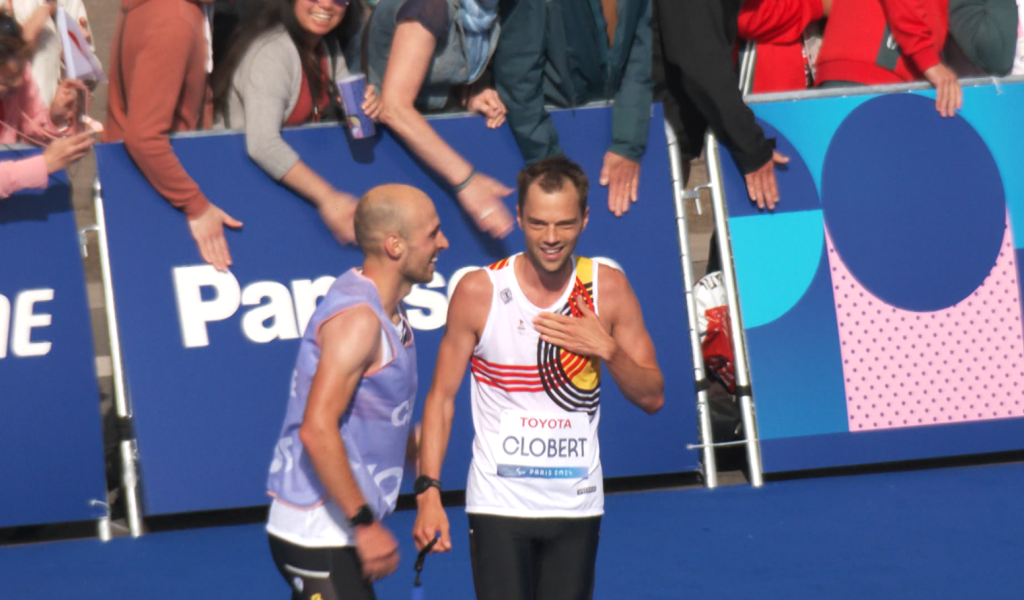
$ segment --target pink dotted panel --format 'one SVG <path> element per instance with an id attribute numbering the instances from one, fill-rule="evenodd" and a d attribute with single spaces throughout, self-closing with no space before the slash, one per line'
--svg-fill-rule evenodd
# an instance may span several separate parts
<path id="1" fill-rule="evenodd" d="M 826 229 L 826 238 L 841 346 L 850 432 L 1024 416 L 1024 331 L 1021 320 L 1021 305 L 1012 235 L 1008 223 L 999 256 L 989 276 L 970 296 L 954 306 L 934 312 L 915 312 L 892 307 L 870 293 L 848 270 L 833 245 Z"/>

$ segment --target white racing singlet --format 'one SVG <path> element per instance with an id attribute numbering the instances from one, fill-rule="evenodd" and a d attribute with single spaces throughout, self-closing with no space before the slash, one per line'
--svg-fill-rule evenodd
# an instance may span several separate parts
<path id="1" fill-rule="evenodd" d="M 598 439 L 600 376 L 600 360 L 581 357 L 542 341 L 531 322 L 541 311 L 580 315 L 569 301 L 574 294 L 585 298 L 592 310 L 597 310 L 597 264 L 588 258 L 574 257 L 574 271 L 563 295 L 550 307 L 538 308 L 526 298 L 517 282 L 513 266 L 519 254 L 490 265 L 486 270 L 493 286 L 490 313 L 471 361 L 471 400 L 475 437 L 467 486 L 466 509 L 468 513 L 534 518 L 599 516 L 603 513 L 603 488 Z"/>

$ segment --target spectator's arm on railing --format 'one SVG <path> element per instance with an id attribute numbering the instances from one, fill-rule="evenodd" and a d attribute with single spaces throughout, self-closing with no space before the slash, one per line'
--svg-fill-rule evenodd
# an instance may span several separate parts
<path id="1" fill-rule="evenodd" d="M 766 139 L 751 110 L 747 107 L 739 90 L 732 57 L 733 47 L 726 35 L 720 7 L 716 8 L 712 3 L 660 0 L 659 11 L 664 28 L 672 27 L 672 35 L 662 36 L 667 69 L 678 69 L 683 90 L 700 112 L 719 140 L 729 148 L 745 177 L 750 197 L 760 207 L 773 209 L 779 197 L 773 169 L 775 162 L 785 162 L 785 158 L 775 153 L 773 141 Z"/>
<path id="2" fill-rule="evenodd" d="M 513 191 L 493 179 L 475 170 L 472 165 L 447 144 L 416 109 L 414 103 L 426 76 L 436 45 L 434 36 L 420 22 L 404 21 L 396 29 L 382 85 L 380 121 L 394 132 L 416 156 L 454 188 L 461 205 L 474 220 L 478 227 L 496 237 L 502 237 L 512 231 L 513 218 L 501 200 Z"/>
<path id="3" fill-rule="evenodd" d="M 605 157 L 600 180 L 601 185 L 609 186 L 609 210 L 618 216 L 628 211 L 630 203 L 637 201 L 640 165 L 646 147 L 653 96 L 653 82 L 651 71 L 653 33 L 651 29 L 652 0 L 643 0 L 644 8 L 633 36 L 628 60 L 624 70 L 622 80 L 614 98 L 612 125 L 612 143 Z M 620 3 L 621 8 L 627 3 Z"/>
<path id="4" fill-rule="evenodd" d="M 197 217 L 207 210 L 209 202 L 196 183 L 187 173 L 173 152 L 167 132 L 171 131 L 176 106 L 181 94 L 190 57 L 183 49 L 191 47 L 194 33 L 181 27 L 167 28 L 165 36 L 153 38 L 141 46 L 135 60 L 137 65 L 160 65 L 160 77 L 132 78 L 132 85 L 125 91 L 129 108 L 124 127 L 124 147 L 148 181 L 159 194 L 174 206 L 184 211 L 189 218 Z"/>
<path id="5" fill-rule="evenodd" d="M 924 0 L 882 0 L 883 13 L 903 57 L 925 77 L 936 89 L 936 110 L 944 117 L 952 117 L 962 106 L 962 92 L 955 73 L 941 61 L 940 48 L 936 48 L 934 40 L 935 35 L 924 16 L 935 9 L 934 5 Z"/>
<path id="6" fill-rule="evenodd" d="M 767 139 L 755 121 L 753 113 L 746 105 L 739 90 L 732 57 L 733 47 L 718 28 L 714 27 L 716 19 L 705 3 L 665 0 L 660 5 L 663 27 L 672 27 L 673 34 L 664 36 L 665 55 L 670 67 L 679 70 L 684 91 L 694 103 L 720 141 L 732 151 L 740 168 L 746 175 L 771 161 L 774 144 Z"/>
<path id="7" fill-rule="evenodd" d="M 240 68 L 245 70 L 235 75 L 240 79 L 239 88 L 243 99 L 245 139 L 247 152 L 251 159 L 273 179 L 279 182 L 300 160 L 298 153 L 281 137 L 282 125 L 287 117 L 288 102 L 297 79 L 301 79 L 301 66 L 297 73 L 289 67 L 292 62 L 297 62 L 297 49 L 293 56 L 281 55 L 279 47 L 267 44 L 254 50 L 252 57 Z"/>
<path id="8" fill-rule="evenodd" d="M 941 48 L 936 48 L 934 42 L 935 34 L 925 19 L 925 15 L 934 10 L 934 4 L 923 0 L 882 0 L 881 3 L 886 20 L 902 55 L 921 73 L 941 62 L 940 53 Z"/>

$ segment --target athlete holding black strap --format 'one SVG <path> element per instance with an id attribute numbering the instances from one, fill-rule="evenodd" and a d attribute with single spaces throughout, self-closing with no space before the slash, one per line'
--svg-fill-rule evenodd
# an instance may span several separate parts
<path id="1" fill-rule="evenodd" d="M 603 513 L 603 489 L 598 436 L 601 361 L 606 366 L 625 397 L 649 414 L 663 405 L 663 380 L 638 302 L 622 271 L 571 254 L 588 220 L 586 176 L 576 164 L 561 156 L 536 162 L 519 173 L 518 223 L 525 236 L 526 251 L 464 276 L 453 294 L 433 382 L 424 407 L 421 453 L 421 476 L 415 484 L 419 508 L 413 534 L 420 549 L 439 536 L 434 552 L 450 550 L 449 523 L 440 501 L 439 477 L 450 434 L 455 398 L 467 365 L 471 365 L 473 421 L 476 435 L 465 504 L 470 523 L 470 546 L 477 597 L 483 600 L 586 599 L 592 596 L 600 520 Z"/>

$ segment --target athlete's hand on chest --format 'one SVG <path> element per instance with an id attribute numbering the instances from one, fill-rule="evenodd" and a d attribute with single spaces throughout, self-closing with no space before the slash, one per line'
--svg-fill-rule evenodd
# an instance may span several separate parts
<path id="1" fill-rule="evenodd" d="M 540 334 L 542 340 L 580 356 L 595 357 L 606 361 L 610 360 L 617 350 L 618 345 L 610 333 L 610 327 L 595 313 L 591 310 L 582 298 L 575 296 L 570 299 L 579 309 L 581 317 L 574 317 L 548 312 L 541 312 L 533 320 L 534 327 Z"/>

